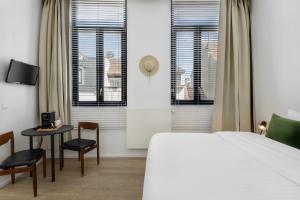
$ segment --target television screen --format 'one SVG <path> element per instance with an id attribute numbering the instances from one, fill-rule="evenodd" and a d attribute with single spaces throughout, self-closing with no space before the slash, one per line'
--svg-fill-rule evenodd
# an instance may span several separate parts
<path id="1" fill-rule="evenodd" d="M 12 59 L 10 63 L 10 64 L 8 72 L 6 79 L 6 82 L 11 83 L 16 83 L 30 85 L 36 85 L 37 79 L 38 79 L 39 67 L 23 63 Z"/>

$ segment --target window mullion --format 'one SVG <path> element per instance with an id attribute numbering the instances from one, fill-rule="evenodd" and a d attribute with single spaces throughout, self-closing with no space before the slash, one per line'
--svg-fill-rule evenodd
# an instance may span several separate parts
<path id="1" fill-rule="evenodd" d="M 74 50 L 73 48 L 72 52 L 73 58 L 75 58 L 76 59 L 72 59 L 72 73 L 73 89 L 72 94 L 73 100 L 73 104 L 77 105 L 79 101 L 79 85 L 78 76 L 79 62 L 79 58 L 78 60 L 79 54 L 78 49 Z M 76 26 L 72 31 L 72 39 L 73 45 L 78 47 L 79 46 L 78 35 L 78 30 L 75 30 Z"/>
<path id="2" fill-rule="evenodd" d="M 127 52 L 126 54 L 127 48 L 127 33 L 121 31 L 121 103 L 122 105 L 126 105 L 127 99 Z"/>
<path id="3" fill-rule="evenodd" d="M 198 31 L 199 37 L 199 43 L 198 47 L 199 51 L 198 57 L 199 55 L 198 71 L 198 82 L 199 80 L 198 85 L 198 102 L 201 102 L 202 101 L 201 97 L 202 83 L 201 85 L 202 81 L 201 79 L 202 69 L 202 65 L 201 67 L 202 61 L 202 31 L 200 30 Z"/>
<path id="4" fill-rule="evenodd" d="M 177 99 L 176 94 L 176 86 L 177 82 L 176 77 L 176 70 L 177 72 L 176 65 L 176 55 L 177 51 L 176 38 L 176 34 L 177 34 L 175 30 L 173 30 L 171 34 L 172 34 L 171 39 L 172 40 L 171 43 L 171 76 L 171 102 L 172 104 L 176 104 Z"/>
<path id="5" fill-rule="evenodd" d="M 201 78 L 201 32 L 199 31 L 195 31 L 194 34 L 194 65 L 193 72 L 194 78 L 193 82 L 194 90 L 194 100 L 197 105 L 201 100 L 200 96 Z"/>
<path id="6" fill-rule="evenodd" d="M 99 29 L 97 29 L 96 38 L 96 70 L 97 94 L 97 101 L 98 105 L 101 105 L 103 103 L 104 99 L 104 57 L 103 53 L 104 49 L 104 41 L 103 32 Z"/>

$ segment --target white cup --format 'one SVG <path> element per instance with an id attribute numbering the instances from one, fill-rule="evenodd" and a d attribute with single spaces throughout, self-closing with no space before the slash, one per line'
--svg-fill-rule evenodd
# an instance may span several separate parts
<path id="1" fill-rule="evenodd" d="M 55 123 L 56 128 L 57 127 L 61 125 L 61 120 L 56 120 Z"/>

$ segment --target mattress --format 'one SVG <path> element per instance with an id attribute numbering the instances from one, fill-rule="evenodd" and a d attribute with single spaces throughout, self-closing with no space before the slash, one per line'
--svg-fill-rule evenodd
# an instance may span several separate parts
<path id="1" fill-rule="evenodd" d="M 255 200 L 300 200 L 300 150 L 288 146 L 256 134 L 243 132 L 220 132 L 215 134 L 191 133 L 161 133 L 153 136 L 150 143 L 147 160 L 143 194 L 143 200 Z"/>

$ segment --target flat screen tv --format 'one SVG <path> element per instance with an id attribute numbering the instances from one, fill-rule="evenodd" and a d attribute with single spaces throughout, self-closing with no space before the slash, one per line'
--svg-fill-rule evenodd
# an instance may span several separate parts
<path id="1" fill-rule="evenodd" d="M 15 83 L 29 85 L 36 85 L 36 84 L 38 77 L 39 71 L 39 67 L 28 64 L 12 59 L 10 62 L 9 69 L 7 74 L 6 81 L 8 83 Z"/>

